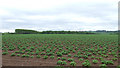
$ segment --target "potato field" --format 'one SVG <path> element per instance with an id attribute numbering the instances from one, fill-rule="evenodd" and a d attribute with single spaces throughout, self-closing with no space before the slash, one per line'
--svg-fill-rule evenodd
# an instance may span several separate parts
<path id="1" fill-rule="evenodd" d="M 107 35 L 89 34 L 10 34 L 6 35 L 3 35 L 2 38 L 2 62 L 3 66 L 82 66 L 86 67 L 95 66 L 103 67 L 112 66 L 118 66 L 118 58 L 120 53 L 118 53 L 118 36 L 116 35 Z"/>

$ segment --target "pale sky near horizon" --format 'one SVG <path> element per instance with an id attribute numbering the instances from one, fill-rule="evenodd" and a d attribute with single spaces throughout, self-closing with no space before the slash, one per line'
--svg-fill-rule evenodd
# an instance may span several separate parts
<path id="1" fill-rule="evenodd" d="M 0 28 L 0 32 L 14 32 L 15 29 L 30 29 L 39 31 L 52 30 L 69 30 L 74 31 L 72 30 L 78 31 L 93 30 L 91 31 L 98 30 L 118 30 L 118 0 L 1 0 L 0 3 L 0 23 L 1 27 Z"/>

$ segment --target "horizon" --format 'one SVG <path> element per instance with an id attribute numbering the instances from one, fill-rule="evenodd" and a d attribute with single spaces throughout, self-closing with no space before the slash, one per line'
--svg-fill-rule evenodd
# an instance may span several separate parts
<path id="1" fill-rule="evenodd" d="M 15 29 L 27 29 L 39 31 L 46 31 L 50 30 L 55 31 L 63 31 L 61 30 L 68 31 L 94 31 L 99 30 L 114 31 L 118 30 L 118 0 L 114 1 L 116 0 L 90 0 L 92 1 L 86 0 L 62 0 L 58 1 L 54 0 L 17 0 L 2 0 L 4 1 L 0 1 L 0 18 L 1 16 L 0 23 L 1 27 L 0 28 L 0 32 L 15 32 Z"/>
<path id="2" fill-rule="evenodd" d="M 1 33 L 15 33 L 15 29 L 14 32 L 0 32 Z M 71 30 L 57 30 L 60 31 L 73 31 Z M 102 30 L 94 30 L 93 32 L 100 31 L 104 31 Z M 32 31 L 42 32 L 44 31 L 40 31 L 34 30 Z M 44 30 L 47 31 L 56 31 L 54 30 Z M 91 31 L 92 32 L 92 30 L 88 30 L 88 32 Z M 27 30 L 32 30 L 30 29 L 24 29 Z M 111 30 L 114 31 L 119 31 L 117 30 Z M 111 31 L 109 30 L 104 30 L 107 31 Z M 75 31 L 75 30 L 74 29 L 74 31 Z M 82 30 L 81 29 L 81 31 L 82 31 Z"/>

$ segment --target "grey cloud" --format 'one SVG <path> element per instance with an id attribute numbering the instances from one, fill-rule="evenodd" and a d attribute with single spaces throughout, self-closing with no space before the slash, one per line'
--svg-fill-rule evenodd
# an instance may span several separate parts
<path id="1" fill-rule="evenodd" d="M 39 9 L 35 10 L 31 10 L 15 8 L 14 9 L 12 8 L 6 8 L 6 10 L 7 10 L 13 15 L 6 16 L 2 16 L 2 20 L 3 26 L 2 24 L 3 28 L 1 29 L 13 29 L 22 27 L 35 28 L 38 30 L 44 29 L 48 30 L 46 29 L 59 30 L 70 30 L 77 29 L 75 30 L 79 29 L 77 30 L 85 29 L 81 27 L 84 26 L 96 26 L 100 27 L 98 26 L 103 26 L 105 27 L 109 25 L 109 26 L 114 28 L 115 27 L 117 26 L 117 22 L 116 20 L 112 20 L 109 16 L 110 15 L 112 16 L 113 14 L 117 14 L 117 10 L 116 6 L 115 8 L 112 7 L 111 9 L 111 4 L 109 3 L 105 3 L 101 2 L 103 3 L 93 3 L 89 4 L 85 3 L 87 4 L 76 3 L 70 4 L 54 7 L 50 9 L 42 9 L 44 10 Z M 74 21 L 70 21 L 70 20 L 64 17 L 61 17 L 57 19 L 53 20 L 46 20 L 48 19 L 44 20 L 40 19 L 37 20 L 25 19 L 24 16 L 32 16 L 36 15 L 47 16 L 57 15 L 55 16 L 64 15 L 66 14 L 76 14 L 81 17 L 83 16 L 86 17 L 99 18 L 104 21 L 103 22 L 94 24 L 90 24 L 88 20 L 88 24 L 86 24 L 83 22 Z M 9 19 L 18 19 L 26 21 L 24 22 L 7 22 L 5 21 Z"/>

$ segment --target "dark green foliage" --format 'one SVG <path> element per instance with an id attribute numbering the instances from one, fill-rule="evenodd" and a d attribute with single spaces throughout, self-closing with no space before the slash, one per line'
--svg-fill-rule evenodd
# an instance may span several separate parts
<path id="1" fill-rule="evenodd" d="M 60 58 L 63 60 L 66 60 L 66 58 L 64 57 Z"/>
<path id="2" fill-rule="evenodd" d="M 46 54 L 49 56 L 53 55 L 55 54 L 51 52 Z"/>
<path id="3" fill-rule="evenodd" d="M 100 68 L 107 68 L 107 65 L 106 64 L 102 64 L 101 63 Z"/>
<path id="4" fill-rule="evenodd" d="M 90 62 L 86 62 L 82 63 L 83 66 L 88 67 L 91 65 Z"/>
<path id="5" fill-rule="evenodd" d="M 107 64 L 105 65 L 110 64 L 114 64 L 112 60 L 107 61 L 109 60 L 102 60 L 101 63 L 103 64 Z"/>
<path id="6" fill-rule="evenodd" d="M 27 54 L 26 57 L 29 58 L 31 56 Z"/>
<path id="7" fill-rule="evenodd" d="M 20 56 L 20 54 L 17 54 L 17 56 Z"/>
<path id="8" fill-rule="evenodd" d="M 62 57 L 58 57 L 57 60 L 60 60 L 61 58 Z"/>
<path id="9" fill-rule="evenodd" d="M 51 59 L 54 59 L 55 56 L 50 56 Z"/>
<path id="10" fill-rule="evenodd" d="M 57 52 L 57 56 L 62 56 L 62 53 L 61 52 Z"/>
<path id="11" fill-rule="evenodd" d="M 78 57 L 78 55 L 74 55 L 74 57 Z"/>
<path id="12" fill-rule="evenodd" d="M 89 57 L 86 55 L 84 55 L 83 58 L 87 59 Z"/>
<path id="13" fill-rule="evenodd" d="M 25 57 L 25 54 L 23 54 L 22 57 Z"/>
<path id="14" fill-rule="evenodd" d="M 70 63 L 71 66 L 75 66 L 77 64 L 74 62 L 75 61 L 71 62 Z"/>
<path id="15" fill-rule="evenodd" d="M 47 53 L 43 52 L 42 51 L 41 55 L 45 55 Z"/>
<path id="16" fill-rule="evenodd" d="M 4 55 L 8 54 L 8 52 L 2 52 L 2 55 Z"/>
<path id="17" fill-rule="evenodd" d="M 38 34 L 39 32 L 32 30 L 20 29 L 15 29 L 15 33 L 18 34 Z"/>
<path id="18" fill-rule="evenodd" d="M 47 59 L 49 57 L 45 55 L 45 56 L 42 57 L 45 59 Z"/>
<path id="19" fill-rule="evenodd" d="M 112 58 L 113 62 L 114 61 L 118 60 L 118 58 Z"/>
<path id="20" fill-rule="evenodd" d="M 68 58 L 68 62 L 69 60 L 70 62 L 75 60 L 71 58 Z"/>
<path id="21" fill-rule="evenodd" d="M 66 61 L 62 61 L 62 65 L 66 65 L 68 63 Z"/>
<path id="22" fill-rule="evenodd" d="M 58 65 L 62 64 L 62 61 L 60 59 L 57 63 Z"/>
<path id="23" fill-rule="evenodd" d="M 96 34 L 92 32 L 82 31 L 44 31 L 40 32 L 33 30 L 21 29 L 15 29 L 15 33 L 13 34 L 17 33 L 15 34 Z M 77 49 L 77 48 L 76 47 L 76 49 Z"/>
<path id="24" fill-rule="evenodd" d="M 96 56 L 91 56 L 92 59 L 96 58 L 94 57 Z"/>
<path id="25" fill-rule="evenodd" d="M 92 61 L 94 64 L 98 63 L 98 60 L 94 60 Z"/>
<path id="26" fill-rule="evenodd" d="M 120 65 L 118 65 L 117 68 L 120 68 Z"/>
<path id="27" fill-rule="evenodd" d="M 11 56 L 16 56 L 16 54 L 14 53 L 12 53 Z"/>
<path id="28" fill-rule="evenodd" d="M 82 57 L 81 59 L 80 57 L 79 61 L 83 61 Z"/>
<path id="29" fill-rule="evenodd" d="M 114 65 L 114 63 L 113 62 L 114 61 L 116 63 L 118 61 L 118 55 L 117 55 L 118 54 L 117 51 L 118 51 L 118 44 L 117 44 L 118 42 L 117 42 L 118 40 L 116 39 L 118 36 L 115 35 L 78 35 L 78 34 L 65 34 L 63 35 L 63 34 L 55 34 L 53 35 L 53 34 L 50 34 L 48 35 L 48 34 L 27 34 L 26 36 L 25 34 L 20 34 L 19 36 L 18 34 L 11 35 L 9 34 L 9 35 L 5 35 L 3 36 L 3 44 L 2 44 L 3 55 L 6 55 L 7 56 L 6 54 L 8 54 L 9 57 L 8 51 L 10 54 L 11 55 L 11 52 L 16 54 L 16 56 L 25 57 L 24 59 L 29 58 L 29 59 L 31 58 L 31 59 L 33 58 L 36 59 L 36 56 L 38 60 L 43 59 L 44 60 L 44 59 L 47 59 L 46 57 L 43 59 L 44 56 L 46 56 L 51 59 L 50 60 L 54 61 L 55 59 L 57 59 L 62 61 L 62 64 L 61 65 L 63 65 L 67 63 L 64 63 L 63 61 L 66 61 L 66 62 L 70 63 L 70 62 L 73 62 L 73 61 L 75 62 L 79 60 L 79 62 L 81 63 L 81 62 L 83 63 L 83 62 L 86 62 L 83 64 L 84 66 L 89 66 L 89 61 L 88 60 L 90 60 L 92 58 L 93 62 L 91 62 L 94 65 L 93 63 L 95 63 L 95 64 L 98 62 L 96 60 L 101 61 L 100 65 L 102 63 L 102 64 L 106 64 L 106 65 Z M 66 58 L 68 58 L 69 57 L 69 59 L 66 60 Z M 7 53 L 4 53 L 4 52 L 7 52 Z M 42 58 L 40 58 L 40 55 Z M 110 60 L 113 60 L 113 61 L 110 61 Z M 77 63 L 78 66 L 79 64 Z M 57 56 L 59 57 L 57 58 Z M 74 60 L 74 58 L 76 59 Z M 87 61 L 86 59 L 88 59 Z M 45 60 L 46 62 L 47 60 Z"/>
<path id="30" fill-rule="evenodd" d="M 34 58 L 33 54 L 31 57 L 30 55 L 30 58 Z"/>
<path id="31" fill-rule="evenodd" d="M 71 57 L 73 55 L 69 54 L 68 53 L 68 57 Z"/>
<path id="32" fill-rule="evenodd" d="M 42 56 L 38 55 L 35 57 L 39 58 Z"/>

